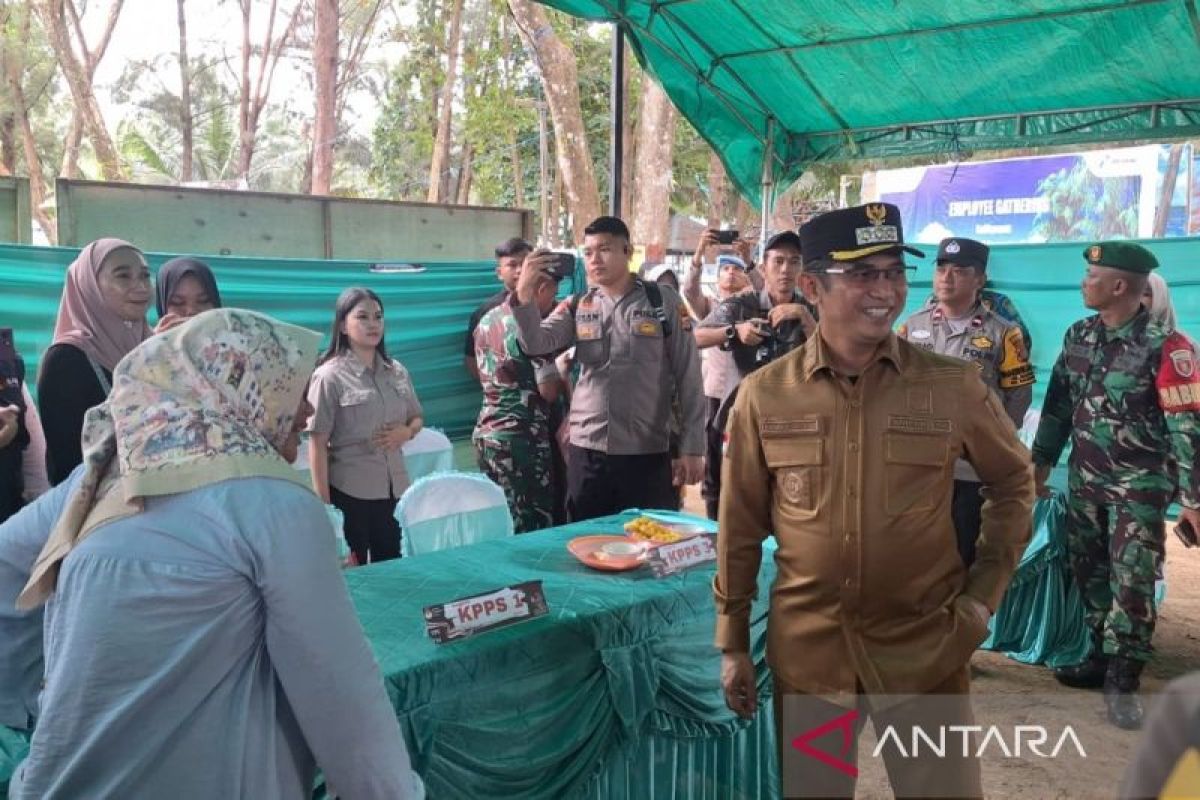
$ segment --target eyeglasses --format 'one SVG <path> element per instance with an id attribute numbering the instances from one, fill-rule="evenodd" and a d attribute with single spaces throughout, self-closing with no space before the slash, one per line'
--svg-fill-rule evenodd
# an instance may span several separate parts
<path id="1" fill-rule="evenodd" d="M 842 266 L 825 268 L 820 272 L 833 275 L 841 275 L 853 286 L 865 288 L 874 285 L 878 280 L 882 279 L 891 284 L 907 284 L 907 272 L 916 270 L 915 266 L 903 265 L 881 269 L 876 268 L 871 265 L 860 262 L 849 262 Z"/>
<path id="2" fill-rule="evenodd" d="M 963 278 L 971 276 L 975 274 L 975 266 L 954 265 L 949 263 L 942 263 L 935 266 L 935 272 L 943 274 L 949 273 L 957 278 Z"/>

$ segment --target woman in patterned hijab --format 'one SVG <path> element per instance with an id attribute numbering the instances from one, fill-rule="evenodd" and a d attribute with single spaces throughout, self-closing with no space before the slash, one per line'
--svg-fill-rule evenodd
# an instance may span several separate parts
<path id="1" fill-rule="evenodd" d="M 302 397 L 317 356 L 320 335 L 249 311 L 210 310 L 142 344 L 117 365 L 109 401 L 89 411 L 84 428 L 84 463 L 71 477 L 0 528 L 0 563 L 16 564 L 23 585 L 17 606 L 46 609 L 27 616 L 29 626 L 45 620 L 44 667 L 25 670 L 18 680 L 44 679 L 29 755 L 13 777 L 10 798 L 90 795 L 192 798 L 223 797 L 308 798 L 318 765 L 344 796 L 414 798 L 422 795 L 379 670 L 354 612 L 337 563 L 335 537 L 322 504 L 288 462 L 295 457 L 298 436 L 312 410 Z M 16 595 L 12 570 L 0 572 L 0 598 Z M 35 686 L 0 689 L 36 697 Z"/>

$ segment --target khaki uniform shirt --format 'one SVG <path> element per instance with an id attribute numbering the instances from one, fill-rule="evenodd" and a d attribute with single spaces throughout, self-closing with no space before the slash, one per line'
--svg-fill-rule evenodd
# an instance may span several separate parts
<path id="1" fill-rule="evenodd" d="M 768 624 L 768 660 L 777 677 L 795 690 L 850 702 L 856 691 L 893 694 L 924 692 L 964 665 L 988 631 L 963 594 L 996 609 L 1030 536 L 1034 492 L 1029 456 L 998 400 L 969 364 L 922 351 L 892 335 L 855 382 L 833 373 L 823 339 L 817 334 L 801 347 L 744 379 L 728 423 L 718 540 L 718 571 L 714 584 L 717 611 L 716 646 L 741 652 L 749 649 L 749 620 L 764 539 L 773 532 L 778 545 Z M 953 461 L 967 457 L 982 478 L 985 502 L 977 560 L 967 572 L 958 553 L 950 509 Z"/>
<path id="2" fill-rule="evenodd" d="M 641 285 L 637 284 L 622 298 L 612 298 L 595 286 L 581 297 L 573 319 L 568 301 L 563 303 L 543 321 L 534 303 L 513 306 L 521 346 L 530 356 L 552 353 L 573 345 L 581 371 L 570 402 L 570 442 L 576 446 L 616 455 L 668 453 L 673 399 L 677 394 L 680 408 L 680 454 L 703 455 L 704 447 L 705 406 L 699 359 L 686 309 L 677 293 L 669 286 L 660 286 L 664 312 L 672 327 L 671 336 L 664 337 L 663 328 Z"/>
<path id="3" fill-rule="evenodd" d="M 405 423 L 424 415 L 407 370 L 393 359 L 384 364 L 377 356 L 374 368 L 365 367 L 352 353 L 344 353 L 319 366 L 312 377 L 308 398 L 315 410 L 308 430 L 313 433 L 329 434 L 329 484 L 343 493 L 364 500 L 399 498 L 410 484 L 401 448 L 386 452 L 376 449 L 371 442 L 373 434 L 386 425 L 398 422 Z"/>
<path id="4" fill-rule="evenodd" d="M 1021 329 L 977 302 L 968 313 L 966 326 L 958 332 L 935 303 L 925 307 L 911 316 L 899 328 L 898 335 L 920 348 L 974 363 L 979 370 L 985 384 L 997 394 L 1007 414 L 1018 429 L 1022 426 L 1025 415 L 1032 401 L 1035 379 Z M 978 482 L 978 476 L 966 461 L 960 460 L 955 465 L 955 479 Z"/>

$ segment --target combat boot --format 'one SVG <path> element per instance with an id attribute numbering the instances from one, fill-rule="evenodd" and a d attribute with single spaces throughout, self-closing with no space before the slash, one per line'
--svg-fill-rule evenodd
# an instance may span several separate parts
<path id="1" fill-rule="evenodd" d="M 1080 663 L 1063 667 L 1055 668 L 1054 674 L 1059 683 L 1073 688 L 1094 689 L 1104 686 L 1109 663 L 1108 657 L 1103 653 L 1103 642 L 1102 635 L 1092 634 L 1092 648 L 1088 657 Z"/>
<path id="2" fill-rule="evenodd" d="M 1108 719 L 1114 725 L 1125 730 L 1135 730 L 1141 728 L 1144 715 L 1144 708 L 1140 698 L 1136 693 L 1140 683 L 1140 674 L 1145 662 L 1121 657 L 1113 657 L 1109 663 L 1103 687 Z"/>

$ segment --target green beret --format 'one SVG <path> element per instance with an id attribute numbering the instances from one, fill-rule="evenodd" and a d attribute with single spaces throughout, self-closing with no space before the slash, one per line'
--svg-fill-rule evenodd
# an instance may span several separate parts
<path id="1" fill-rule="evenodd" d="M 1094 244 L 1086 248 L 1083 253 L 1084 257 L 1089 264 L 1107 267 L 1133 273 L 1148 274 L 1160 265 L 1151 251 L 1141 245 L 1126 241 L 1106 241 Z"/>

